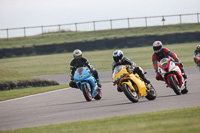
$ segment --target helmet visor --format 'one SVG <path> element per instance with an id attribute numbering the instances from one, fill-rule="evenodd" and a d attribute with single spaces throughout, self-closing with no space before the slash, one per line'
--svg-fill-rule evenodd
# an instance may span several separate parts
<path id="1" fill-rule="evenodd" d="M 79 59 L 83 56 L 81 55 L 77 56 L 74 56 L 75 59 Z"/>
<path id="2" fill-rule="evenodd" d="M 118 61 L 122 58 L 120 57 L 113 57 L 113 58 L 115 62 L 120 62 Z"/>
<path id="3" fill-rule="evenodd" d="M 157 47 L 153 47 L 154 51 L 160 50 L 162 47 L 163 46 L 155 46 Z"/>

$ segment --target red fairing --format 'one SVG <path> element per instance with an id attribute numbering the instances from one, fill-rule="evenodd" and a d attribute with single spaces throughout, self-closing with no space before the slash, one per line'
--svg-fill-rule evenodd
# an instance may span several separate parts
<path id="1" fill-rule="evenodd" d="M 173 76 L 173 74 L 169 74 L 166 78 L 167 79 L 164 78 L 165 81 L 170 87 L 171 85 L 168 79 L 169 76 Z"/>
<path id="2" fill-rule="evenodd" d="M 169 81 L 167 80 L 169 76 L 173 76 L 176 83 L 180 83 L 179 84 L 180 89 L 182 85 L 182 76 L 181 72 L 177 71 L 176 71 L 177 77 L 178 75 L 179 81 L 176 76 L 176 75 L 172 74 L 170 74 L 165 78 L 167 79 L 164 79 L 166 83 L 170 86 L 171 86 Z"/>
<path id="3" fill-rule="evenodd" d="M 198 54 L 195 58 L 196 63 L 200 62 L 199 61 L 199 57 Z"/>
<path id="4" fill-rule="evenodd" d="M 181 72 L 177 71 L 176 72 L 177 76 L 178 74 L 179 81 L 179 86 L 181 89 L 182 83 L 182 76 Z M 177 80 L 177 78 L 175 79 Z M 175 75 L 175 77 L 176 77 L 176 76 Z M 178 81 L 177 81 L 177 82 L 178 82 Z"/>

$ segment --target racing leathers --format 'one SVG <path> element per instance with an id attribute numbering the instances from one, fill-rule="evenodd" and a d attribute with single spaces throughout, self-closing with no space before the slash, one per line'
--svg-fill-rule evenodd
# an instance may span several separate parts
<path id="1" fill-rule="evenodd" d="M 130 65 L 130 71 L 133 71 L 134 75 L 136 72 L 140 77 L 141 78 L 142 78 L 145 83 L 148 84 L 151 82 L 148 80 L 147 80 L 142 71 L 140 68 L 141 67 L 136 67 L 136 64 L 126 57 L 124 57 L 118 62 L 113 62 L 112 65 L 112 74 L 114 72 L 114 68 L 119 65 Z M 122 91 L 118 86 L 117 89 L 119 92 L 123 92 Z"/>
<path id="2" fill-rule="evenodd" d="M 169 56 L 173 58 L 175 62 L 175 65 L 179 67 L 182 73 L 184 78 L 186 79 L 187 77 L 185 74 L 182 63 L 180 63 L 176 54 L 172 52 L 168 49 L 167 48 L 163 48 L 159 51 L 161 52 L 154 52 L 154 54 L 152 56 L 153 67 L 154 67 L 156 74 L 157 72 L 156 77 L 156 79 L 159 80 L 163 80 L 162 76 L 158 73 L 158 61 L 159 61 L 164 58 L 169 58 Z"/>
<path id="3" fill-rule="evenodd" d="M 193 56 L 194 60 L 194 62 L 198 65 L 196 66 L 200 66 L 200 60 L 199 62 L 200 58 L 200 50 L 196 49 L 194 52 Z M 198 56 L 197 57 L 197 55 L 198 55 Z"/>
<path id="4" fill-rule="evenodd" d="M 93 75 L 97 82 L 98 87 L 102 87 L 101 86 L 99 79 L 98 73 L 96 69 L 95 71 L 95 68 L 90 64 L 88 60 L 82 57 L 77 59 L 75 58 L 73 59 L 70 64 L 70 74 L 71 80 L 69 84 L 69 86 L 73 88 L 77 88 L 77 86 L 74 80 L 74 74 L 77 68 L 81 67 L 85 67 L 87 66 L 90 70 L 90 71 Z"/>

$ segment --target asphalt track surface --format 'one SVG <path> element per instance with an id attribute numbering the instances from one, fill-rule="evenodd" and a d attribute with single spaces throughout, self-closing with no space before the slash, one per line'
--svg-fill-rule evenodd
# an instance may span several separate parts
<path id="1" fill-rule="evenodd" d="M 54 124 L 86 120 L 101 118 L 120 116 L 127 115 L 165 110 L 169 110 L 189 107 L 200 106 L 200 73 L 197 68 L 193 67 L 189 67 L 185 69 L 188 76 L 188 85 L 189 93 L 184 95 L 176 96 L 172 89 L 166 87 L 164 82 L 154 80 L 155 74 L 153 70 L 145 70 L 148 72 L 146 76 L 150 79 L 157 92 L 157 98 L 153 101 L 149 101 L 145 98 L 141 98 L 138 103 L 133 103 L 128 100 L 123 93 L 117 92 L 116 87 L 112 85 L 112 82 L 106 82 L 102 83 L 102 99 L 98 101 L 94 100 L 90 102 L 86 102 L 82 93 L 80 90 L 72 88 L 67 88 L 55 91 L 24 97 L 0 102 L 0 130 L 14 129 L 21 128 Z M 64 83 L 67 84 L 69 79 L 67 75 L 56 75 L 52 76 L 39 76 L 48 79 L 55 79 L 62 84 Z M 100 74 L 101 81 L 111 81 L 111 72 L 104 72 Z"/>

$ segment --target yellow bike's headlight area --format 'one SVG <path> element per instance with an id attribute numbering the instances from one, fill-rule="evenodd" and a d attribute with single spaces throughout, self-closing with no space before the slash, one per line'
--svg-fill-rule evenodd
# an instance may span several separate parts
<path id="1" fill-rule="evenodd" d="M 116 83 L 120 81 L 120 79 L 124 78 L 127 74 L 128 73 L 124 73 L 124 74 L 119 77 L 121 78 L 117 78 L 115 75 L 114 80 L 115 78 L 114 83 Z"/>

